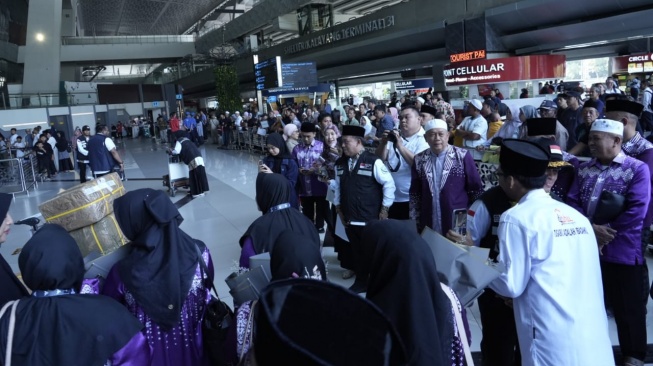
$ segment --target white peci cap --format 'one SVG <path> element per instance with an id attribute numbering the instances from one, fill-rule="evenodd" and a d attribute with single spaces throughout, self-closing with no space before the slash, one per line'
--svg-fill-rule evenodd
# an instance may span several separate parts
<path id="1" fill-rule="evenodd" d="M 448 130 L 448 126 L 446 122 L 440 119 L 434 119 L 427 122 L 424 127 L 425 132 L 430 130 L 433 129 L 441 129 Z"/>
<path id="2" fill-rule="evenodd" d="M 623 136 L 624 125 L 622 122 L 608 119 L 596 119 L 592 124 L 590 131 L 595 131 L 604 132 L 621 136 Z"/>

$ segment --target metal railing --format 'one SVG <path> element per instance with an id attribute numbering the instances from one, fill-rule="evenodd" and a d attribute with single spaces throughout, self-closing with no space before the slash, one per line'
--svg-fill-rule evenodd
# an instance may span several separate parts
<path id="1" fill-rule="evenodd" d="M 62 37 L 62 45 L 86 45 L 109 44 L 140 44 L 163 43 L 193 43 L 196 39 L 195 35 L 145 35 L 141 36 L 113 36 L 81 37 Z"/>
<path id="2" fill-rule="evenodd" d="M 0 160 L 0 192 L 12 194 L 13 195 L 24 192 L 29 194 L 29 189 L 33 187 L 38 188 L 37 180 L 38 164 L 36 156 L 32 151 L 23 157 L 3 159 Z"/>

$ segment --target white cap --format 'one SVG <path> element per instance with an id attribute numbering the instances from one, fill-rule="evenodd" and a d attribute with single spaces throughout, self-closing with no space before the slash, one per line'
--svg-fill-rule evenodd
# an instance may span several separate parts
<path id="1" fill-rule="evenodd" d="M 228 111 L 226 111 L 225 114 L 230 114 L 230 112 Z"/>
<path id="2" fill-rule="evenodd" d="M 624 125 L 622 122 L 608 119 L 596 119 L 592 124 L 590 131 L 595 131 L 604 132 L 621 136 L 623 136 Z"/>
<path id="3" fill-rule="evenodd" d="M 448 126 L 446 122 L 440 119 L 432 119 L 425 124 L 424 128 L 425 132 L 430 130 L 433 129 L 441 129 L 448 130 Z"/>
<path id="4" fill-rule="evenodd" d="M 422 104 L 426 103 L 425 102 L 425 99 L 421 97 L 417 97 L 417 100 Z"/>
<path id="5" fill-rule="evenodd" d="M 472 99 L 468 101 L 470 104 L 474 106 L 477 110 L 481 111 L 482 109 L 482 102 L 480 100 L 476 99 Z"/>

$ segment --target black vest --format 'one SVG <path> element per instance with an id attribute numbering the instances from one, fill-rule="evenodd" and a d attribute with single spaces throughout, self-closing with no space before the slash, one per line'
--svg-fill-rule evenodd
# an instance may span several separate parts
<path id="1" fill-rule="evenodd" d="M 187 138 L 184 138 L 178 141 L 182 145 L 181 151 L 179 155 L 182 161 L 187 165 L 193 160 L 197 157 L 202 156 L 199 150 L 195 144 Z"/>
<path id="2" fill-rule="evenodd" d="M 105 141 L 108 137 L 101 134 L 96 134 L 89 139 L 87 145 L 89 164 L 94 172 L 104 172 L 111 171 L 116 164 L 115 160 L 110 152 L 106 149 Z"/>
<path id="3" fill-rule="evenodd" d="M 480 244 L 481 247 L 490 249 L 489 259 L 495 260 L 499 253 L 497 230 L 498 230 L 501 215 L 510 208 L 512 207 L 510 200 L 501 187 L 496 186 L 483 193 L 479 198 L 485 205 L 489 213 L 491 223 L 490 228 L 481 239 Z"/>
<path id="4" fill-rule="evenodd" d="M 339 158 L 336 162 L 336 173 L 339 177 L 340 181 L 340 208 L 346 221 L 351 221 L 367 222 L 377 219 L 382 205 L 383 196 L 382 185 L 377 182 L 374 176 L 374 164 L 379 157 L 364 150 L 360 155 L 352 171 L 349 171 L 349 158 L 345 156 Z"/>

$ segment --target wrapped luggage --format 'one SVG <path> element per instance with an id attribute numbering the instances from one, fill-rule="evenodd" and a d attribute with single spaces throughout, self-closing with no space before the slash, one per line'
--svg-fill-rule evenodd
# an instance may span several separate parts
<path id="1" fill-rule="evenodd" d="M 104 256 L 114 251 L 125 244 L 129 241 L 121 231 L 113 213 L 111 213 L 96 223 L 90 225 L 83 228 L 71 231 L 70 234 L 75 240 L 80 249 L 83 257 L 86 257 L 95 251 L 97 256 Z"/>
<path id="2" fill-rule="evenodd" d="M 92 180 L 69 189 L 62 192 L 52 199 L 45 202 L 38 207 L 47 222 L 57 224 L 62 226 L 68 231 L 77 230 L 95 223 L 101 220 L 113 212 L 113 201 L 124 194 L 125 190 L 121 180 L 117 173 L 112 173 L 93 180 Z"/>

